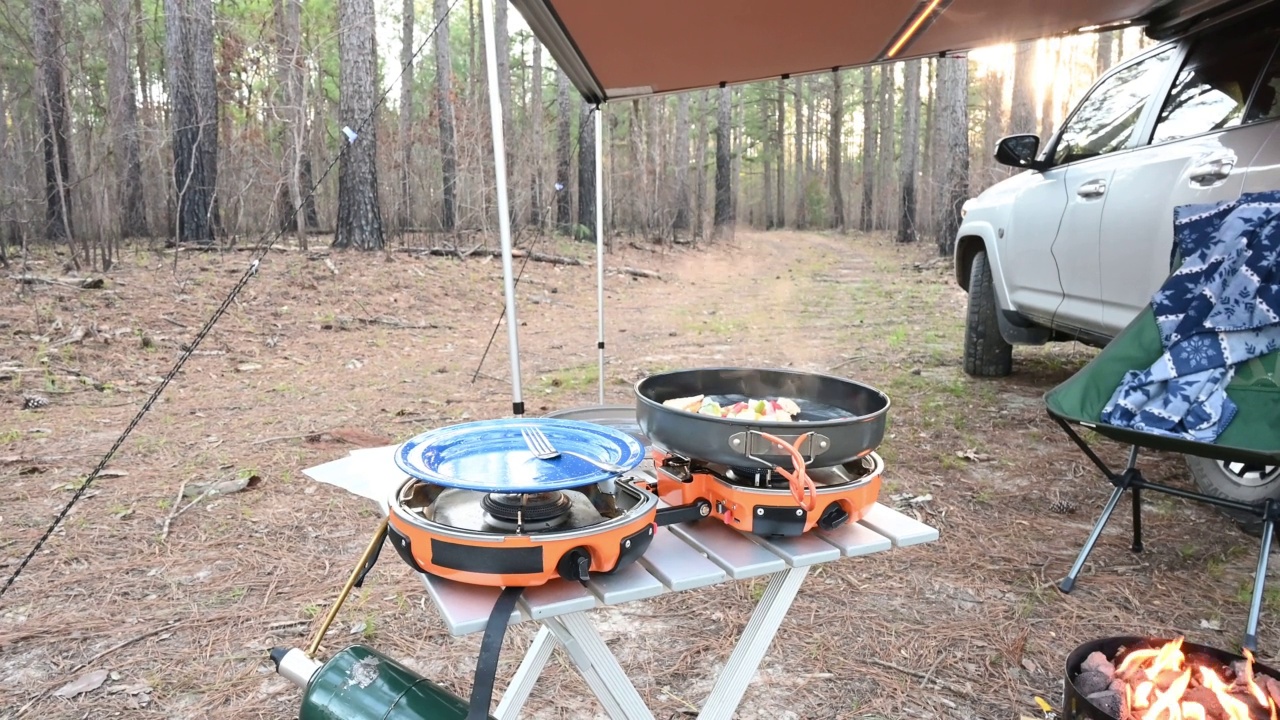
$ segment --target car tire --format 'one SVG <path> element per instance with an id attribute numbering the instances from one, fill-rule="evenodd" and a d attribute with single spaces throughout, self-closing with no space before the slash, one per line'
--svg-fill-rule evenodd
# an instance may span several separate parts
<path id="1" fill-rule="evenodd" d="M 1204 494 L 1245 503 L 1255 503 L 1271 498 L 1280 500 L 1280 466 L 1263 466 L 1240 463 L 1229 463 L 1193 456 L 1183 456 L 1196 485 Z M 1219 508 L 1221 512 L 1235 520 L 1245 532 L 1256 536 L 1261 534 L 1262 523 L 1257 516 L 1246 512 L 1227 508 Z"/>
<path id="2" fill-rule="evenodd" d="M 1003 377 L 1012 373 L 1012 347 L 1000 334 L 997 314 L 998 310 L 991 270 L 984 250 L 979 250 L 973 259 L 970 272 L 964 351 L 964 370 L 968 375 L 976 377 Z"/>

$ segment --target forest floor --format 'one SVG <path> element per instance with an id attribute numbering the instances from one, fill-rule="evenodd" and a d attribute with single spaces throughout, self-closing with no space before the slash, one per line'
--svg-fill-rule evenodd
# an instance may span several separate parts
<path id="1" fill-rule="evenodd" d="M 1194 642 L 1239 649 L 1258 546 L 1212 509 L 1163 496 L 1146 498 L 1146 553 L 1129 552 L 1126 506 L 1102 538 L 1075 593 L 1057 591 L 1110 488 L 1043 410 L 1042 394 L 1081 367 L 1095 352 L 1075 344 L 1017 350 L 1012 377 L 974 380 L 961 372 L 965 295 L 931 245 L 901 246 L 879 235 L 739 232 L 731 239 L 699 248 L 651 249 L 620 242 L 606 264 L 660 271 L 662 279 L 607 274 L 607 403 L 630 404 L 632 383 L 653 372 L 705 364 L 768 365 L 839 374 L 878 386 L 892 399 L 881 500 L 940 529 L 937 542 L 824 565 L 812 572 L 743 701 L 740 718 L 1040 718 L 1034 697 L 1060 703 L 1065 657 L 1083 641 L 1120 634 L 1185 634 Z M 439 425 L 509 415 L 511 394 L 505 329 L 499 330 L 476 382 L 471 381 L 504 306 L 498 258 L 275 251 L 0 603 L 0 718 L 289 718 L 297 714 L 299 691 L 274 674 L 266 652 L 275 645 L 304 645 L 378 522 L 374 505 L 301 473 L 363 445 L 388 445 Z M 244 271 L 249 253 L 128 251 L 100 289 L 9 283 L 0 316 L 0 575 L 10 575 Z M 701 702 L 764 586 L 760 578 L 625 605 L 605 636 L 659 718 L 677 717 Z M 546 240 L 541 250 L 583 257 L 584 267 L 529 262 L 519 286 L 522 376 L 529 413 L 540 414 L 596 402 L 596 296 L 592 246 Z M 364 641 L 460 694 L 468 694 L 479 636 L 450 637 L 419 582 L 393 554 L 382 560 L 345 606 L 325 647 Z M 604 717 L 586 687 L 557 652 L 529 702 L 534 720 Z M 499 693 L 537 630 L 529 622 L 511 628 L 502 656 Z M 1280 645 L 1280 595 L 1270 590 L 1262 619 L 1260 659 Z M 1166 456 L 1149 466 L 1153 479 L 1190 483 L 1180 460 Z M 244 490 L 195 499 L 210 483 L 258 478 Z M 45 257 L 26 272 L 60 277 L 59 258 Z M 92 690 L 58 692 L 88 673 Z M 1119 462 L 1125 448 L 1103 443 L 1104 458 Z M 48 405 L 23 410 L 23 395 L 41 395 Z"/>

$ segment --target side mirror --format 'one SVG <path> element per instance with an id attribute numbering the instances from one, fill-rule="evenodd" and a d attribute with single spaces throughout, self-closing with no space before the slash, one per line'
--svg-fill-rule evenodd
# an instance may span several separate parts
<path id="1" fill-rule="evenodd" d="M 1039 148 L 1040 140 L 1036 134 L 1019 134 L 1004 137 L 998 142 L 994 156 L 997 162 L 1012 167 L 1037 170 L 1045 168 L 1045 164 L 1036 160 L 1036 154 Z"/>

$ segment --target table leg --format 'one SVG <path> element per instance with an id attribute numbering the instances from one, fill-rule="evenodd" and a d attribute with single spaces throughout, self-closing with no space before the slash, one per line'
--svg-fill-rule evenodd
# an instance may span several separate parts
<path id="1" fill-rule="evenodd" d="M 699 716 L 699 720 L 731 720 L 748 686 L 796 596 L 811 567 L 804 566 L 777 573 L 772 576 L 741 637 L 714 686 Z"/>
<path id="2" fill-rule="evenodd" d="M 616 720 L 653 720 L 653 715 L 609 650 L 582 611 L 544 619 L 542 622 L 559 641 L 610 717 Z"/>
<path id="3" fill-rule="evenodd" d="M 542 626 L 525 655 L 520 666 L 512 678 L 496 710 L 495 717 L 499 720 L 517 720 L 520 713 L 557 643 L 549 628 Z"/>

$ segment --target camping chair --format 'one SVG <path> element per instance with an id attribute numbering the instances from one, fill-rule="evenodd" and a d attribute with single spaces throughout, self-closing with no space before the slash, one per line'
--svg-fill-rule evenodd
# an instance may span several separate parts
<path id="1" fill-rule="evenodd" d="M 1070 593 L 1089 555 L 1125 492 L 1132 493 L 1133 552 L 1142 552 L 1141 497 L 1145 489 L 1237 511 L 1261 521 L 1261 545 L 1243 646 L 1256 652 L 1257 630 L 1267 566 L 1276 521 L 1280 516 L 1280 501 L 1269 499 L 1254 504 L 1239 502 L 1146 480 L 1138 466 L 1139 450 L 1165 451 L 1223 461 L 1256 465 L 1280 465 L 1280 351 L 1274 351 L 1234 364 L 1234 374 L 1224 390 L 1237 413 L 1211 442 L 1157 433 L 1102 421 L 1104 410 L 1129 372 L 1147 369 L 1165 354 L 1165 348 L 1154 300 L 1129 325 L 1080 371 L 1044 395 L 1048 413 L 1115 487 L 1069 573 L 1059 584 L 1060 591 Z M 1072 426 L 1082 426 L 1105 438 L 1131 446 L 1125 468 L 1118 473 L 1109 467 Z M 1180 208 L 1174 213 L 1204 212 L 1206 206 Z M 1176 274 L 1164 286 L 1170 288 Z M 1191 258 L 1183 246 L 1183 255 Z"/>

